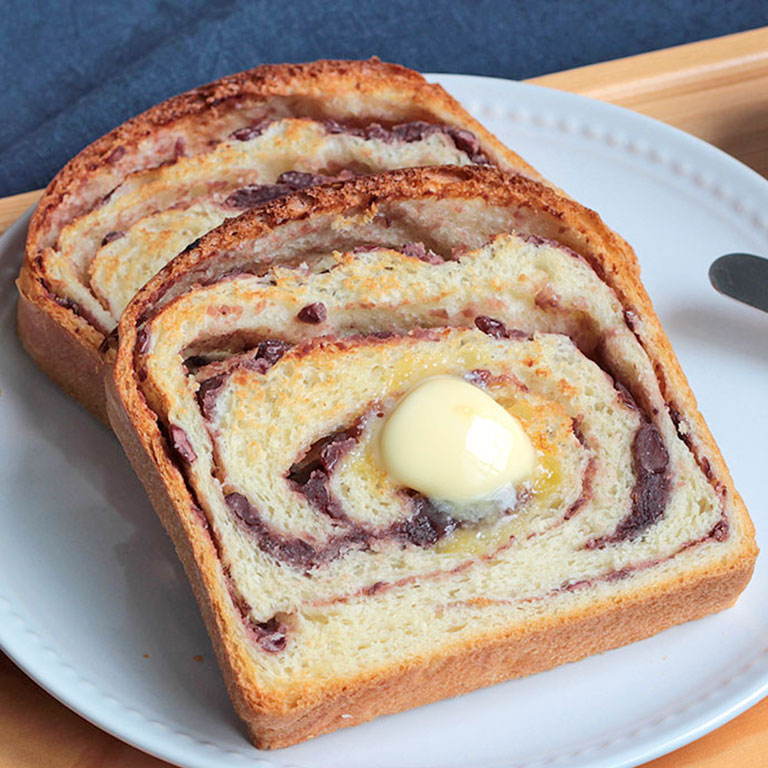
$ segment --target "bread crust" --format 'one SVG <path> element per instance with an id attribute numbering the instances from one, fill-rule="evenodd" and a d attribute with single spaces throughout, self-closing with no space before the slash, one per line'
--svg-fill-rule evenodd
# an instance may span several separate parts
<path id="1" fill-rule="evenodd" d="M 541 179 L 539 173 L 492 135 L 439 86 L 427 82 L 420 74 L 401 66 L 373 59 L 362 61 L 326 60 L 303 64 L 264 65 L 220 79 L 171 98 L 134 117 L 86 147 L 55 176 L 40 199 L 30 222 L 25 257 L 17 283 L 21 298 L 18 326 L 22 341 L 40 367 L 66 391 L 106 423 L 103 379 L 104 368 L 95 358 L 105 335 L 85 318 L 58 303 L 45 282 L 44 249 L 53 245 L 61 228 L 110 192 L 127 173 L 142 167 L 141 157 L 152 156 L 152 166 L 173 159 L 177 140 L 182 138 L 191 150 L 204 143 L 215 128 L 237 113 L 251 113 L 277 99 L 302 100 L 321 116 L 342 119 L 346 113 L 369 114 L 372 119 L 415 120 L 422 119 L 454 125 L 474 132 L 487 156 L 500 167 Z M 62 343 L 66 344 L 68 363 L 52 362 Z"/>
<path id="2" fill-rule="evenodd" d="M 22 268 L 22 273 L 17 281 L 19 296 L 17 308 L 17 333 L 25 349 L 38 365 L 64 392 L 78 401 L 108 427 L 109 425 L 104 402 L 104 378 L 108 369 L 99 348 L 105 337 L 80 317 L 78 322 L 71 322 L 71 311 L 59 305 L 47 295 L 42 285 L 36 281 Z"/>
<path id="3" fill-rule="evenodd" d="M 229 221 L 201 240 L 197 247 L 178 257 L 150 281 L 124 313 L 119 327 L 120 343 L 112 376 L 108 377 L 107 398 L 110 421 L 148 492 L 187 570 L 209 631 L 235 708 L 248 726 L 255 744 L 265 749 L 286 746 L 326 732 L 521 675 L 534 673 L 638 640 L 674 625 L 729 607 L 748 582 L 757 553 L 752 524 L 670 346 L 640 282 L 637 261 L 628 246 L 604 225 L 595 213 L 555 193 L 551 188 L 522 176 L 509 176 L 491 168 L 443 168 L 401 170 L 299 192 Z M 588 609 L 540 619 L 473 644 L 445 649 L 431 658 L 330 686 L 321 692 L 298 693 L 292 706 L 260 688 L 245 646 L 243 624 L 224 586 L 216 550 L 182 476 L 170 456 L 154 415 L 143 398 L 133 364 L 138 326 L 165 293 L 195 279 L 195 272 L 244 240 L 261 237 L 286 223 L 315 216 L 371 209 L 388 199 L 449 198 L 477 198 L 498 206 L 523 204 L 556 217 L 563 225 L 565 243 L 587 259 L 616 294 L 626 310 L 637 314 L 636 334 L 654 366 L 664 398 L 686 419 L 693 448 L 705 452 L 712 469 L 712 481 L 725 495 L 733 534 L 740 541 L 715 565 L 702 566 L 633 593 L 596 601 Z"/>
<path id="4" fill-rule="evenodd" d="M 392 714 L 508 680 L 533 674 L 647 638 L 665 629 L 729 607 L 748 582 L 752 572 L 751 567 L 705 577 L 697 583 L 665 586 L 662 594 L 646 595 L 631 603 L 610 605 L 595 613 L 583 615 L 526 633 L 499 637 L 480 648 L 468 647 L 398 671 L 394 674 L 376 677 L 348 689 L 310 709 L 290 715 L 262 716 L 246 722 L 254 742 L 259 748 L 281 748 L 337 729 L 365 722 L 384 714 Z"/>

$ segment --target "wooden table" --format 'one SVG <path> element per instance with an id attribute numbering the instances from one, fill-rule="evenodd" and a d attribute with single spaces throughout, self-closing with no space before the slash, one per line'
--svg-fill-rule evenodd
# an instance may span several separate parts
<path id="1" fill-rule="evenodd" d="M 529 82 L 613 102 L 677 126 L 725 150 L 768 178 L 768 27 L 721 38 L 535 78 Z M 64 707 L 30 680 L 0 653 L 0 768 L 157 768 L 168 765 L 109 736 Z M 748 768 L 768 765 L 768 698 L 729 723 L 698 741 L 647 764 L 647 768 Z M 40 196 L 40 189 L 0 200 L 0 231 L 4 230 Z"/>

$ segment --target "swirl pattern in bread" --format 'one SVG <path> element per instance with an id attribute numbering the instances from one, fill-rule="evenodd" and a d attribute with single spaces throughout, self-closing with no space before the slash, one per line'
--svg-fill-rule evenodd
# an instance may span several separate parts
<path id="1" fill-rule="evenodd" d="M 360 62 L 328 61 L 302 65 L 265 66 L 223 79 L 168 100 L 119 127 L 84 150 L 57 175 L 41 199 L 29 228 L 26 259 L 19 278 L 19 332 L 27 350 L 53 379 L 100 417 L 105 418 L 99 347 L 116 325 L 121 311 L 139 288 L 175 255 L 224 220 L 264 201 L 315 184 L 392 168 L 448 164 L 490 163 L 539 178 L 533 169 L 494 138 L 438 86 L 407 69 L 373 60 Z"/>
<path id="2" fill-rule="evenodd" d="M 639 280 L 631 253 L 592 213 L 535 181 L 485 168 L 401 170 L 296 193 L 225 224 L 169 265 L 140 292 L 124 313 L 108 401 L 111 421 L 175 542 L 206 618 L 233 701 L 259 747 L 280 747 L 330 730 L 606 650 L 730 605 L 748 581 L 756 554 L 752 526 Z M 535 473 L 500 497 L 467 507 L 449 506 L 392 482 L 376 449 L 381 425 L 405 391 L 434 374 L 456 375 L 481 388 L 521 421 L 537 453 Z"/>

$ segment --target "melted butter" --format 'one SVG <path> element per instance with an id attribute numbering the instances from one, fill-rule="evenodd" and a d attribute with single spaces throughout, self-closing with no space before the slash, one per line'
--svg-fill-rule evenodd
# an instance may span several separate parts
<path id="1" fill-rule="evenodd" d="M 518 531 L 521 522 L 517 514 L 504 519 L 497 524 L 488 526 L 484 525 L 458 528 L 435 545 L 435 552 L 465 556 L 486 555 L 503 548 Z M 559 506 L 563 501 L 559 496 L 562 477 L 561 463 L 555 455 L 539 455 L 528 485 L 533 496 L 539 505 L 547 507 Z"/>
<path id="2" fill-rule="evenodd" d="M 391 414 L 382 430 L 380 444 L 383 463 L 395 483 L 418 491 L 431 498 L 461 505 L 489 498 L 506 486 L 514 485 L 529 477 L 534 469 L 535 453 L 531 442 L 519 420 L 484 391 L 457 377 L 441 375 L 424 380 L 406 395 Z"/>
<path id="3" fill-rule="evenodd" d="M 492 527 L 482 526 L 475 528 L 459 528 L 435 544 L 435 551 L 439 553 L 465 555 L 483 555 L 497 550 L 507 544 L 512 536 L 514 527 L 514 518 L 509 518 L 503 522 Z"/>
<path id="4" fill-rule="evenodd" d="M 562 479 L 562 472 L 559 460 L 554 455 L 544 455 L 539 458 L 532 479 L 531 487 L 533 494 L 543 500 L 551 496 L 560 490 Z"/>

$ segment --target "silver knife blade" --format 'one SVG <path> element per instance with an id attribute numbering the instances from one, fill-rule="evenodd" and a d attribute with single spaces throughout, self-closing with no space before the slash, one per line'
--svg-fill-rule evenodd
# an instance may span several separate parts
<path id="1" fill-rule="evenodd" d="M 720 257 L 713 262 L 709 270 L 709 278 L 712 285 L 717 291 L 728 296 L 762 310 L 768 313 L 768 259 L 751 254 L 741 253 L 732 253 Z"/>

